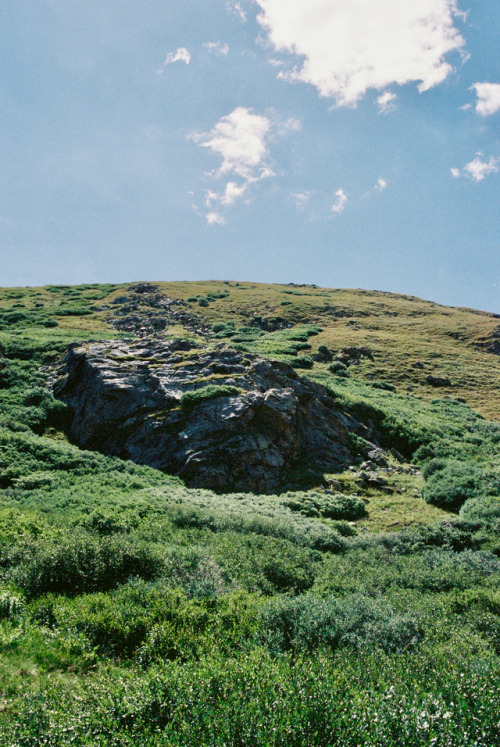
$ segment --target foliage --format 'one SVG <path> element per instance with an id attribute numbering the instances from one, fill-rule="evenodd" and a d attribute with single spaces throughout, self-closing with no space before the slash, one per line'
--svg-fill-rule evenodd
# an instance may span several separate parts
<path id="1" fill-rule="evenodd" d="M 428 478 L 424 491 L 424 498 L 429 502 L 457 511 L 467 500 L 493 494 L 498 497 L 500 490 L 500 472 L 494 473 L 491 469 L 471 461 L 461 462 L 455 459 L 432 459 L 425 464 L 424 475 Z"/>
<path id="2" fill-rule="evenodd" d="M 240 395 L 242 389 L 235 386 L 229 385 L 208 385 L 201 388 L 185 392 L 182 396 L 180 402 L 182 409 L 188 410 L 201 403 L 210 400 L 222 397 L 228 397 Z"/>
<path id="3" fill-rule="evenodd" d="M 349 520 L 358 519 L 365 515 L 366 510 L 364 501 L 358 497 L 339 494 L 332 494 L 331 491 L 320 493 L 316 491 L 310 491 L 306 493 L 289 493 L 282 496 L 280 502 L 285 506 L 306 516 L 323 517 L 340 520 L 344 519 Z"/>
<path id="4" fill-rule="evenodd" d="M 70 415 L 45 387 L 51 364 L 71 342 L 107 338 L 114 335 L 106 320 L 132 293 L 120 286 L 53 286 L 37 289 L 0 289 L 0 696 L 2 745 L 143 745 L 149 747 L 303 745 L 488 747 L 499 742 L 498 671 L 500 648 L 499 468 L 500 426 L 478 414 L 498 413 L 497 360 L 477 347 L 499 324 L 487 315 L 374 292 L 215 283 L 159 284 L 160 291 L 184 303 L 183 313 L 193 311 L 209 345 L 234 345 L 269 358 L 291 362 L 326 388 L 345 418 L 361 421 L 349 438 L 356 460 L 341 473 L 317 479 L 311 489 L 274 495 L 230 494 L 187 489 L 179 479 L 130 462 L 75 448 L 65 437 Z M 365 488 L 357 476 L 375 443 L 384 448 L 387 467 L 374 466 L 387 485 Z M 182 401 L 183 417 L 200 401 L 241 394 L 240 388 L 211 385 L 192 390 Z M 330 358 L 346 347 L 369 344 L 374 356 L 348 368 Z M 457 386 L 437 400 L 424 381 L 429 372 L 448 376 Z M 372 531 L 376 510 L 383 531 Z M 459 329 L 466 344 L 452 335 Z"/>

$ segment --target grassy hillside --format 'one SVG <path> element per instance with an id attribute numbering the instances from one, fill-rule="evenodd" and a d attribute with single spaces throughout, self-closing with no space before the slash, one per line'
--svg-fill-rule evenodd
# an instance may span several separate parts
<path id="1" fill-rule="evenodd" d="M 491 745 L 500 740 L 498 698 L 500 638 L 500 544 L 499 316 L 449 307 L 386 292 L 215 282 L 0 289 L 0 742 L 7 745 L 193 745 Z M 382 448 L 373 456 L 361 437 L 353 444 L 358 456 L 339 473 L 299 475 L 300 489 L 271 496 L 246 493 L 224 495 L 186 488 L 177 477 L 75 447 L 66 437 L 71 413 L 45 386 L 53 364 L 72 342 L 148 336 L 193 338 L 204 348 L 230 347 L 290 363 L 298 373 L 325 385 L 336 402 L 370 424 Z"/>

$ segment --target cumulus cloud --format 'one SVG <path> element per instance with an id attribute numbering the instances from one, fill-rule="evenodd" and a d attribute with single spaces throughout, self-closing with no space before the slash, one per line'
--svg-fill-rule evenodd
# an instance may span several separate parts
<path id="1" fill-rule="evenodd" d="M 271 122 L 266 116 L 254 114 L 250 108 L 238 107 L 228 115 L 221 118 L 209 133 L 195 134 L 190 137 L 201 146 L 207 148 L 222 158 L 222 163 L 217 172 L 218 176 L 233 173 L 245 180 L 255 178 L 263 171 L 268 170 L 265 161 L 267 154 L 267 140 L 271 126 Z"/>
<path id="2" fill-rule="evenodd" d="M 348 197 L 343 189 L 338 189 L 335 193 L 336 199 L 331 208 L 331 212 L 335 214 L 340 215 L 344 211 L 345 207 Z"/>
<path id="3" fill-rule="evenodd" d="M 210 212 L 206 214 L 206 218 L 208 225 L 223 225 L 225 224 L 225 220 L 219 213 L 215 212 Z"/>
<path id="4" fill-rule="evenodd" d="M 476 182 L 481 182 L 487 175 L 494 173 L 498 173 L 500 159 L 492 156 L 490 157 L 489 161 L 481 161 L 481 154 L 478 154 L 475 158 L 464 167 L 464 172 Z"/>
<path id="5" fill-rule="evenodd" d="M 306 192 L 298 193 L 292 193 L 291 195 L 295 202 L 297 210 L 302 210 L 309 201 L 310 199 L 310 192 Z"/>
<path id="6" fill-rule="evenodd" d="M 190 63 L 191 57 L 190 52 L 186 48 L 182 47 L 183 48 L 179 48 L 174 52 L 170 52 L 168 53 L 162 67 L 165 67 L 176 62 L 183 62 L 188 65 Z"/>
<path id="7" fill-rule="evenodd" d="M 298 120 L 294 118 L 290 118 L 286 120 L 283 126 L 283 131 L 287 131 L 297 132 L 302 129 L 302 123 Z"/>
<path id="8" fill-rule="evenodd" d="M 500 110 L 500 84 L 494 83 L 486 83 L 476 83 L 471 87 L 476 90 L 477 100 L 475 110 L 478 114 L 484 117 L 489 116 Z"/>
<path id="9" fill-rule="evenodd" d="M 387 91 L 377 97 L 377 103 L 379 107 L 379 111 L 384 114 L 394 110 L 395 106 L 395 101 L 397 98 L 396 94 Z"/>
<path id="10" fill-rule="evenodd" d="M 238 184 L 232 181 L 227 182 L 225 190 L 219 193 L 212 190 L 207 190 L 205 202 L 208 208 L 211 206 L 213 202 L 219 203 L 223 205 L 231 205 L 238 199 L 243 196 L 249 184 L 252 180 Z"/>
<path id="11" fill-rule="evenodd" d="M 227 56 L 229 49 L 229 45 L 226 43 L 222 44 L 219 40 L 215 42 L 207 42 L 203 44 L 203 47 L 207 49 L 211 53 L 221 56 Z"/>
<path id="12" fill-rule="evenodd" d="M 220 166 L 205 176 L 213 180 L 213 187 L 205 192 L 205 204 L 208 208 L 214 205 L 226 207 L 243 198 L 249 187 L 253 184 L 276 175 L 270 165 L 269 152 L 269 144 L 271 140 L 300 129 L 300 121 L 292 119 L 281 122 L 273 112 L 267 116 L 254 113 L 250 108 L 238 107 L 229 114 L 221 118 L 209 132 L 191 134 L 190 138 L 201 147 L 208 149 L 220 159 Z M 210 213 L 211 222 L 217 222 L 214 217 L 215 213 Z"/>
<path id="13" fill-rule="evenodd" d="M 228 0 L 226 4 L 226 8 L 231 12 L 238 16 L 243 23 L 247 21 L 247 12 L 243 8 L 240 2 L 236 2 L 232 0 Z"/>
<path id="14" fill-rule="evenodd" d="M 380 192 L 384 191 L 387 187 L 387 182 L 384 178 L 380 177 L 379 178 L 375 186 L 375 189 Z"/>
<path id="15" fill-rule="evenodd" d="M 466 176 L 472 179 L 477 183 L 481 181 L 487 176 L 491 174 L 498 173 L 500 169 L 500 158 L 492 156 L 490 156 L 489 160 L 482 160 L 484 157 L 482 153 L 478 152 L 473 160 L 466 164 L 462 170 L 455 167 L 451 169 L 451 173 L 454 178 L 458 178 L 462 175 Z"/>
<path id="16" fill-rule="evenodd" d="M 281 72 L 280 77 L 293 81 L 301 81 L 314 85 L 321 96 L 333 98 L 337 105 L 355 105 L 370 88 L 382 90 L 391 85 L 417 82 L 419 91 L 425 91 L 444 81 L 453 69 L 446 56 L 453 51 L 461 51 L 465 43 L 455 25 L 455 19 L 459 14 L 456 0 L 334 0 L 254 0 L 262 8 L 257 20 L 267 34 L 271 45 L 279 52 L 292 54 L 301 58 L 293 69 Z"/>

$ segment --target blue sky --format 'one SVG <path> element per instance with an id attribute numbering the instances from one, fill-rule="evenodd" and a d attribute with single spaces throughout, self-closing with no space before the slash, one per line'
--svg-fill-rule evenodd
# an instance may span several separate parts
<path id="1" fill-rule="evenodd" d="M 500 312 L 500 129 L 500 2 L 494 0 L 115 0 L 17 0 L 0 7 L 0 153 L 0 285 L 161 280 L 228 279 L 376 289 L 416 295 L 442 303 Z"/>

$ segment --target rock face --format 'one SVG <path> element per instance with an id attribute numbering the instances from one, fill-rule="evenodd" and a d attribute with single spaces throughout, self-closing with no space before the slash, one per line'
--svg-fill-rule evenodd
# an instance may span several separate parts
<path id="1" fill-rule="evenodd" d="M 140 283 L 126 288 L 126 295 L 115 297 L 111 308 L 112 314 L 108 319 L 108 323 L 120 332 L 144 338 L 151 337 L 163 332 L 168 326 L 181 324 L 189 331 L 199 336 L 206 336 L 207 332 L 206 324 L 196 315 L 185 301 L 171 298 L 161 293 L 158 286 L 147 283 Z"/>
<path id="2" fill-rule="evenodd" d="M 500 326 L 497 326 L 489 336 L 477 342 L 476 346 L 486 352 L 498 355 L 500 355 Z"/>
<path id="3" fill-rule="evenodd" d="M 79 446 L 122 457 L 181 476 L 188 485 L 223 491 L 271 492 L 288 483 L 291 470 L 302 465 L 315 471 L 334 471 L 351 460 L 349 432 L 362 432 L 362 426 L 346 413 L 340 411 L 326 389 L 302 378 L 287 364 L 267 361 L 252 355 L 228 349 L 205 350 L 186 340 L 144 340 L 133 345 L 115 341 L 84 345 L 70 348 L 51 377 L 51 384 L 56 396 L 70 406 L 73 416 L 70 435 Z"/>
<path id="4" fill-rule="evenodd" d="M 337 354 L 336 359 L 348 366 L 351 365 L 358 365 L 362 359 L 367 358 L 373 361 L 373 354 L 371 349 L 365 346 L 360 347 L 348 347 L 343 349 Z"/>

